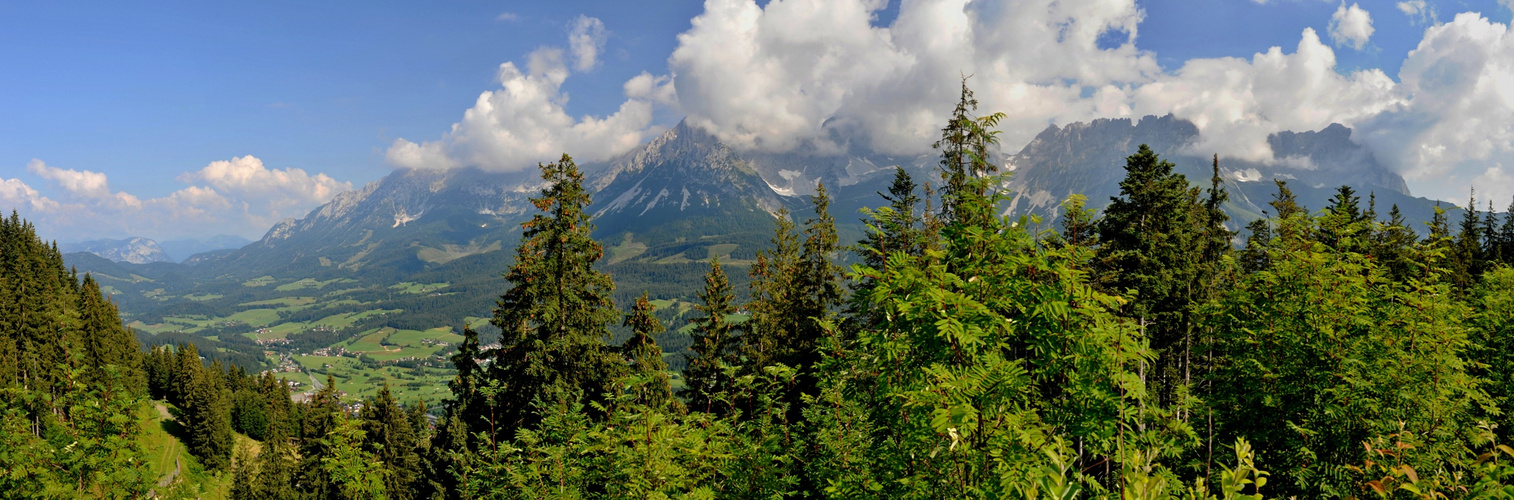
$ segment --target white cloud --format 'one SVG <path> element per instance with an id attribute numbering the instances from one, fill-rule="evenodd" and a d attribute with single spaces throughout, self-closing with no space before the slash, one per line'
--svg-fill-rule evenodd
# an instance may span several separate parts
<path id="1" fill-rule="evenodd" d="M 511 12 L 503 12 L 496 16 L 495 20 L 500 22 L 515 21 L 519 19 L 519 15 L 515 13 Z"/>
<path id="2" fill-rule="evenodd" d="M 392 143 L 386 154 L 386 162 L 399 167 L 443 169 L 461 166 L 472 166 L 495 171 L 516 171 L 532 167 L 538 162 L 553 160 L 566 152 L 579 161 L 604 160 L 630 150 L 658 131 L 652 124 L 653 103 L 675 99 L 665 77 L 660 78 L 645 74 L 633 78 L 623 86 L 628 97 L 614 114 L 603 117 L 586 116 L 574 118 L 565 111 L 568 97 L 560 88 L 571 74 L 563 61 L 563 50 L 544 46 L 528 55 L 525 72 L 512 61 L 502 64 L 497 75 L 501 88 L 480 94 L 473 107 L 465 111 L 463 118 L 438 140 L 418 143 L 402 138 Z M 585 57 L 578 53 L 578 60 L 581 64 Z"/>
<path id="3" fill-rule="evenodd" d="M 1417 194 L 1449 198 L 1465 192 L 1466 184 L 1496 161 L 1513 162 L 1514 52 L 1506 26 L 1466 13 L 1449 23 L 1430 27 L 1395 79 L 1375 68 L 1347 71 L 1337 66 L 1336 51 L 1313 29 L 1303 30 L 1295 47 L 1269 47 L 1247 58 L 1190 59 L 1177 68 L 1160 68 L 1154 54 L 1135 47 L 1144 13 L 1135 0 L 952 0 L 903 2 L 893 23 L 880 26 L 876 17 L 886 0 L 800 1 L 708 0 L 669 58 L 665 75 L 646 72 L 623 83 L 626 101 L 610 116 L 569 116 L 561 86 L 570 74 L 562 48 L 545 47 L 530 54 L 523 70 L 513 62 L 501 65 L 498 89 L 482 93 L 473 107 L 437 141 L 398 140 L 388 149 L 388 162 L 401 167 L 440 168 L 473 165 L 495 170 L 518 170 L 567 152 L 583 160 L 601 160 L 631 149 L 656 130 L 650 125 L 654 106 L 670 109 L 736 147 L 749 150 L 835 152 L 853 149 L 899 155 L 926 154 L 958 96 L 960 75 L 969 75 L 983 112 L 1006 112 L 1001 139 L 1006 149 L 1016 150 L 1049 125 L 1107 117 L 1173 114 L 1194 121 L 1204 136 L 1203 151 L 1267 161 L 1272 156 L 1265 137 L 1280 130 L 1316 130 L 1336 122 L 1351 126 L 1379 160 L 1405 174 Z M 1336 46 L 1366 49 L 1374 32 L 1371 15 L 1358 4 L 1341 4 L 1326 34 Z M 1433 22 L 1436 13 L 1422 0 L 1403 0 L 1397 8 L 1421 22 Z M 585 44 L 570 39 L 568 53 L 576 66 L 585 64 L 577 48 Z"/>
<path id="4" fill-rule="evenodd" d="M 244 199 L 262 199 L 278 205 L 290 205 L 314 203 L 323 203 L 343 191 L 351 190 L 353 186 L 348 182 L 339 182 L 323 173 L 312 175 L 299 168 L 277 169 L 267 169 L 261 159 L 248 155 L 229 160 L 215 161 L 198 171 L 181 176 L 180 180 L 184 182 L 203 182 L 225 193 Z"/>
<path id="5" fill-rule="evenodd" d="M 105 174 L 89 171 L 79 171 L 54 167 L 50 166 L 38 159 L 32 159 L 27 166 L 28 171 L 54 183 L 74 197 L 98 201 L 116 207 L 140 208 L 141 202 L 137 197 L 124 192 L 112 193 L 109 189 Z"/>
<path id="6" fill-rule="evenodd" d="M 1366 70 L 1344 75 L 1337 73 L 1335 56 L 1312 29 L 1305 28 L 1294 52 L 1289 55 L 1276 46 L 1248 60 L 1234 58 L 1192 59 L 1174 73 L 1142 86 L 1132 93 L 1136 114 L 1164 114 L 1169 112 L 1194 122 L 1202 132 L 1202 142 L 1197 149 L 1257 160 L 1271 160 L 1271 151 L 1266 142 L 1267 135 L 1282 130 L 1316 130 L 1337 122 L 1349 124 L 1382 111 L 1399 102 L 1391 78 L 1378 70 Z"/>
<path id="7" fill-rule="evenodd" d="M 1412 25 L 1421 25 L 1432 24 L 1438 22 L 1434 9 L 1427 4 L 1425 0 L 1407 0 L 1396 3 L 1397 8 L 1409 18 Z"/>
<path id="8" fill-rule="evenodd" d="M 1464 195 L 1473 173 L 1481 171 L 1490 163 L 1514 157 L 1514 36 L 1505 24 L 1493 23 L 1476 13 L 1461 13 L 1450 22 L 1427 29 L 1423 40 L 1404 62 L 1400 72 L 1400 91 L 1408 101 L 1362 123 L 1367 134 L 1365 140 L 1378 153 L 1378 157 L 1396 166 L 1413 183 L 1431 186 L 1436 195 L 1451 198 Z"/>
<path id="9" fill-rule="evenodd" d="M 1370 14 L 1356 3 L 1351 4 L 1348 8 L 1343 1 L 1333 15 L 1329 24 L 1328 32 L 1333 42 L 1338 46 L 1346 46 L 1361 50 L 1369 40 L 1374 31 Z M 1400 3 L 1400 9 L 1404 8 Z"/>
<path id="10" fill-rule="evenodd" d="M 67 238 L 78 239 L 105 237 L 143 236 L 156 238 L 193 237 L 227 233 L 256 237 L 283 217 L 302 216 L 315 207 L 328 201 L 340 191 L 352 189 L 350 183 L 338 182 L 324 174 L 311 175 L 300 169 L 267 169 L 257 157 L 246 156 L 224 161 L 216 161 L 199 170 L 178 177 L 186 186 L 163 197 L 141 198 L 130 193 L 110 191 L 108 177 L 104 173 L 55 167 L 34 159 L 26 167 L 29 172 L 51 183 L 64 198 L 60 201 L 49 198 L 20 179 L 0 179 L 0 209 L 20 211 L 27 218 Z"/>
<path id="11" fill-rule="evenodd" d="M 598 64 L 598 57 L 605 45 L 608 33 L 600 19 L 580 15 L 569 24 L 569 43 L 570 51 L 574 58 L 574 67 L 577 71 L 584 72 L 591 70 Z"/>
<path id="12" fill-rule="evenodd" d="M 985 111 L 1006 111 L 1006 142 L 1011 143 L 1040 131 L 1050 121 L 1129 112 L 1105 97 L 1131 83 L 1146 81 L 1160 72 L 1154 58 L 1133 46 L 1142 12 L 1131 0 L 1048 1 L 991 3 L 957 1 L 904 3 L 893 26 L 875 27 L 871 19 L 887 2 L 872 0 L 840 0 L 828 2 L 774 1 L 762 7 L 745 0 L 711 0 L 685 33 L 670 60 L 679 101 L 691 122 L 742 148 L 785 150 L 803 146 L 823 151 L 846 147 L 845 139 L 886 153 L 914 153 L 927 146 L 958 95 L 960 74 L 970 74 Z M 1104 51 L 1098 47 L 1099 36 L 1108 33 L 1124 33 L 1126 42 Z M 1095 94 L 1095 100 L 1082 99 L 1083 92 Z"/>
<path id="13" fill-rule="evenodd" d="M 0 207 L 18 211 L 26 211 L 32 213 L 45 213 L 57 210 L 61 204 L 44 196 L 20 179 L 0 179 Z"/>

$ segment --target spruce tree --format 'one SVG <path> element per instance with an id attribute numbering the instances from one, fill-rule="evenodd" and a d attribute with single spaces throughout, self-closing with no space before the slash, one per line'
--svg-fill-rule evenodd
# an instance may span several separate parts
<path id="1" fill-rule="evenodd" d="M 190 452 L 196 456 L 206 468 L 214 470 L 226 470 L 231 464 L 234 442 L 230 418 L 231 410 L 228 392 L 220 382 L 220 375 L 213 370 L 208 370 L 197 366 L 185 375 L 183 385 L 185 391 L 181 412 L 188 439 L 186 444 Z M 190 343 L 184 347 L 187 354 L 184 358 L 198 364 L 198 352 Z"/>
<path id="2" fill-rule="evenodd" d="M 1462 218 L 1457 235 L 1451 244 L 1450 268 L 1449 281 L 1459 293 L 1466 293 L 1475 285 L 1482 272 L 1484 261 L 1482 253 L 1481 218 L 1476 208 L 1475 191 L 1469 197 L 1469 201 Z"/>
<path id="3" fill-rule="evenodd" d="M 361 411 L 359 418 L 363 436 L 362 447 L 365 452 L 371 454 L 385 470 L 382 476 L 388 498 L 403 500 L 414 498 L 415 483 L 419 477 L 420 459 L 415 430 L 412 426 L 409 416 L 394 398 L 389 385 L 385 381 L 374 398 L 368 400 Z"/>
<path id="4" fill-rule="evenodd" d="M 923 252 L 927 244 L 926 229 L 919 207 L 921 201 L 912 178 L 903 168 L 896 167 L 894 179 L 887 193 L 877 193 L 889 204 L 876 211 L 865 211 L 868 216 L 861 220 L 868 227 L 864 236 L 855 249 L 863 265 L 869 268 L 882 271 L 886 269 L 889 256 L 895 253 L 916 256 Z M 852 291 L 848 315 L 855 328 L 875 326 L 883 319 L 869 309 L 869 297 L 873 282 L 872 278 L 858 275 L 850 284 Z"/>
<path id="5" fill-rule="evenodd" d="M 785 336 L 799 328 L 796 312 L 798 307 L 797 287 L 800 243 L 788 210 L 780 207 L 776 215 L 776 227 L 769 248 L 759 251 L 749 271 L 751 277 L 748 308 L 750 319 L 742 324 L 740 337 L 743 362 L 743 374 L 750 375 L 760 374 L 763 368 L 784 360 Z"/>
<path id="6" fill-rule="evenodd" d="M 999 167 L 990 159 L 990 148 L 998 144 L 998 131 L 994 129 L 1006 115 L 998 112 L 983 116 L 974 116 L 979 103 L 967 85 L 967 77 L 962 77 L 960 98 L 946 126 L 942 130 L 942 137 L 931 146 L 941 151 L 940 174 L 944 184 L 942 191 L 942 217 L 948 221 L 954 221 L 964 216 L 961 205 L 972 197 L 986 198 L 986 184 L 971 181 L 997 173 Z M 982 226 L 991 222 L 984 218 L 990 215 L 976 210 L 973 220 L 962 221 L 969 225 Z"/>
<path id="7" fill-rule="evenodd" d="M 1409 226 L 1398 206 L 1394 204 L 1390 211 L 1388 222 L 1383 225 L 1377 236 L 1376 258 L 1383 263 L 1389 276 L 1396 282 L 1404 282 L 1418 272 L 1419 266 L 1412 258 L 1413 249 L 1418 237 Z"/>
<path id="8" fill-rule="evenodd" d="M 491 323 L 502 331 L 502 348 L 497 350 L 488 375 L 504 389 L 494 401 L 496 438 L 513 436 L 515 430 L 536 422 L 534 402 L 553 403 L 601 399 L 610 389 L 612 382 L 625 368 L 606 343 L 610 336 L 608 326 L 619 318 L 610 296 L 615 285 L 609 276 L 593 267 L 603 254 L 602 245 L 590 236 L 594 227 L 586 210 L 591 198 L 583 185 L 583 176 L 571 158 L 565 153 L 558 162 L 541 165 L 542 178 L 549 185 L 530 201 L 540 212 L 524 225 L 523 238 L 517 249 L 515 262 L 505 276 L 512 287 L 499 298 Z"/>
<path id="9" fill-rule="evenodd" d="M 1505 219 L 1500 231 L 1501 252 L 1504 263 L 1514 266 L 1514 199 L 1511 199 L 1510 205 L 1505 212 Z"/>
<path id="10" fill-rule="evenodd" d="M 646 380 L 645 384 L 639 388 L 638 401 L 653 407 L 661 408 L 674 401 L 662 349 L 658 346 L 653 337 L 664 332 L 665 328 L 654 315 L 655 308 L 651 303 L 647 293 L 643 292 L 634 305 L 631 313 L 626 315 L 623 325 L 632 329 L 632 335 L 621 347 L 621 351 L 629 367 L 631 373 Z"/>
<path id="11" fill-rule="evenodd" d="M 298 471 L 299 490 L 321 499 L 337 498 L 338 487 L 323 465 L 324 461 L 334 455 L 331 438 L 345 419 L 334 378 L 329 372 L 325 381 L 305 404 L 301 424 L 301 438 L 299 446 L 300 461 Z"/>
<path id="12" fill-rule="evenodd" d="M 717 258 L 712 257 L 710 263 L 711 268 L 705 277 L 705 286 L 698 294 L 700 302 L 693 307 L 700 315 L 689 320 L 693 325 L 691 350 L 695 355 L 685 355 L 686 365 L 683 376 L 686 386 L 680 393 L 686 401 L 689 409 L 723 415 L 729 410 L 734 381 L 728 372 L 739 364 L 738 339 L 734 338 L 735 326 L 726 319 L 736 312 L 732 288 Z"/>
<path id="13" fill-rule="evenodd" d="M 1158 356 L 1154 372 L 1153 389 L 1164 403 L 1172 401 L 1182 372 L 1191 325 L 1190 314 L 1199 255 L 1194 251 L 1197 234 L 1191 217 L 1197 210 L 1197 189 L 1190 190 L 1184 175 L 1173 172 L 1174 166 L 1143 144 L 1134 155 L 1127 158 L 1125 179 L 1121 181 L 1120 197 L 1113 197 L 1099 224 L 1101 246 L 1096 260 L 1103 285 L 1112 290 L 1130 294 L 1132 299 L 1124 312 L 1136 321 Z"/>
<path id="14" fill-rule="evenodd" d="M 1483 224 L 1481 230 L 1482 242 L 1481 253 L 1484 258 L 1484 270 L 1502 262 L 1504 258 L 1498 218 L 1492 200 L 1488 201 L 1488 209 L 1483 218 Z"/>

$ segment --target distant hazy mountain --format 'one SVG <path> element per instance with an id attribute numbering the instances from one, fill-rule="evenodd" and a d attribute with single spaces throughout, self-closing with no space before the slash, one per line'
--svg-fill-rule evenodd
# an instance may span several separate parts
<path id="1" fill-rule="evenodd" d="M 174 261 L 184 261 L 197 254 L 214 251 L 240 248 L 253 241 L 239 236 L 221 234 L 201 239 L 180 239 L 161 242 L 159 245 L 166 254 Z"/>
<path id="2" fill-rule="evenodd" d="M 118 240 L 106 239 L 93 240 L 69 244 L 60 244 L 60 250 L 64 253 L 87 252 L 117 262 L 126 262 L 137 264 L 172 261 L 169 255 L 154 240 L 138 237 L 132 237 Z"/>
<path id="3" fill-rule="evenodd" d="M 1128 119 L 1104 119 L 1047 128 L 1010 160 L 1012 175 L 1008 188 L 1016 194 L 1010 209 L 1011 213 L 1036 213 L 1053 219 L 1061 202 L 1072 194 L 1086 194 L 1090 208 L 1101 209 L 1112 197 L 1118 195 L 1125 159 L 1145 143 L 1169 162 L 1193 184 L 1207 186 L 1211 177 L 1213 156 L 1193 148 L 1199 139 L 1199 131 L 1192 123 L 1169 116 L 1148 116 L 1136 121 Z M 1435 201 L 1411 196 L 1402 177 L 1381 165 L 1364 147 L 1350 141 L 1351 130 L 1337 123 L 1319 131 L 1283 132 L 1268 137 L 1273 151 L 1273 162 L 1258 162 L 1219 157 L 1221 173 L 1232 201 L 1226 206 L 1236 228 L 1261 216 L 1276 189 L 1273 179 L 1285 179 L 1303 204 L 1313 210 L 1322 209 L 1340 185 L 1350 185 L 1359 192 L 1364 209 L 1371 194 L 1376 194 L 1379 214 L 1384 216 L 1395 203 L 1411 221 L 1430 220 Z"/>

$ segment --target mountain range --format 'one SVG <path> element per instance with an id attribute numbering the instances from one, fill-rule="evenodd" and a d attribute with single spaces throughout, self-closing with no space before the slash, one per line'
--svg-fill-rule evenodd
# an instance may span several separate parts
<path id="1" fill-rule="evenodd" d="M 148 239 L 121 253 L 70 254 L 71 265 L 103 276 L 127 315 L 162 316 L 152 312 L 181 306 L 186 297 L 221 297 L 194 301 L 199 306 L 245 307 L 267 293 L 249 295 L 243 284 L 260 280 L 352 283 L 347 288 L 375 290 L 372 300 L 386 309 L 416 309 L 415 297 L 379 293 L 394 282 L 449 283 L 447 290 L 426 307 L 440 326 L 451 326 L 444 317 L 484 316 L 503 285 L 499 277 L 509 263 L 523 223 L 534 211 L 528 200 L 544 186 L 536 170 L 496 172 L 459 168 L 447 170 L 398 170 L 357 190 L 345 192 L 301 218 L 279 221 L 261 239 L 233 249 L 199 253 L 177 264 Z M 879 205 L 896 165 L 911 173 L 920 185 L 935 179 L 935 155 L 901 158 L 874 155 L 749 154 L 736 150 L 703 131 L 680 123 L 636 150 L 609 161 L 582 165 L 593 200 L 596 234 L 607 249 L 603 267 L 621 284 L 615 300 L 622 304 L 643 290 L 663 298 L 692 297 L 712 256 L 737 267 L 749 263 L 770 239 L 775 216 L 787 210 L 796 221 L 811 217 L 807 195 L 822 181 L 834 197 L 831 209 L 843 241 L 856 241 L 862 233 L 859 208 Z M 1209 184 L 1212 157 L 1194 149 L 1200 135 L 1194 124 L 1168 116 L 1104 120 L 1049 127 L 1018 152 L 1001 157 L 1010 175 L 1005 188 L 1016 195 L 1004 207 L 1006 215 L 1040 215 L 1044 227 L 1053 227 L 1059 203 L 1071 194 L 1086 194 L 1091 208 L 1101 208 L 1117 193 L 1125 159 L 1141 144 L 1148 144 L 1197 185 Z M 1437 202 L 1411 196 L 1403 179 L 1350 140 L 1349 128 L 1334 124 L 1322 130 L 1279 133 L 1269 138 L 1275 157 L 1267 162 L 1220 159 L 1221 175 L 1232 200 L 1226 206 L 1235 229 L 1262 215 L 1275 190 L 1272 178 L 1285 179 L 1306 207 L 1323 208 L 1339 182 L 1376 197 L 1380 214 L 1396 203 L 1411 221 L 1428 221 Z M 738 290 L 745 290 L 745 271 L 729 272 Z M 372 324 L 394 324 L 399 318 L 375 316 Z"/>

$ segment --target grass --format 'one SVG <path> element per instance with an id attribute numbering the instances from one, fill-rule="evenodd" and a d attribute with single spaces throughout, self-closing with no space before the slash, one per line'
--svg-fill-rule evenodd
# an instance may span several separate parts
<path id="1" fill-rule="evenodd" d="M 486 246 L 480 245 L 474 242 L 466 246 L 452 245 L 444 245 L 441 249 L 422 246 L 417 252 L 417 258 L 428 263 L 443 264 L 463 257 L 502 250 L 502 245 L 498 240 Z"/>
<path id="2" fill-rule="evenodd" d="M 225 320 L 232 321 L 239 321 L 254 326 L 262 326 L 273 325 L 279 322 L 280 319 L 276 309 L 260 309 L 243 310 L 228 316 Z"/>
<path id="3" fill-rule="evenodd" d="M 138 416 L 143 428 L 137 440 L 145 452 L 154 483 L 178 469 L 179 473 L 169 487 L 155 491 L 160 498 L 185 498 L 228 499 L 233 476 L 228 472 L 208 472 L 202 468 L 177 435 L 181 435 L 182 429 L 176 421 L 164 419 L 156 407 L 161 404 L 172 414 L 176 412 L 173 406 L 152 400 L 149 405 L 141 407 Z M 234 436 L 236 447 L 246 446 L 256 452 L 261 444 L 237 432 Z"/>
<path id="4" fill-rule="evenodd" d="M 610 248 L 608 255 L 609 257 L 608 264 L 615 264 L 635 257 L 640 255 L 648 250 L 648 245 L 644 243 L 635 241 L 632 233 L 626 233 L 621 243 Z"/>
<path id="5" fill-rule="evenodd" d="M 243 306 L 277 306 L 290 307 L 307 306 L 315 303 L 317 299 L 315 297 L 294 296 L 290 297 L 283 297 L 265 300 L 240 303 Z"/>
<path id="6" fill-rule="evenodd" d="M 293 291 L 311 289 L 321 289 L 328 285 L 335 283 L 351 283 L 356 281 L 348 278 L 336 278 L 325 281 L 321 281 L 310 278 L 302 278 L 302 279 L 275 287 L 275 291 L 285 292 L 286 291 Z"/>
<path id="7" fill-rule="evenodd" d="M 730 260 L 730 254 L 740 245 L 733 243 L 724 243 L 707 246 L 708 252 L 706 259 L 718 257 L 723 261 Z"/>
<path id="8" fill-rule="evenodd" d="M 404 282 L 388 287 L 402 293 L 419 294 L 424 294 L 433 292 L 449 286 L 450 284 L 445 282 L 425 284 L 425 283 Z"/>
<path id="9" fill-rule="evenodd" d="M 200 301 L 205 301 L 218 299 L 224 296 L 217 294 L 187 294 L 182 297 L 189 300 Z"/>
<path id="10" fill-rule="evenodd" d="M 246 287 L 260 287 L 269 285 L 277 281 L 271 276 L 267 275 L 249 280 L 243 282 L 242 285 Z"/>

